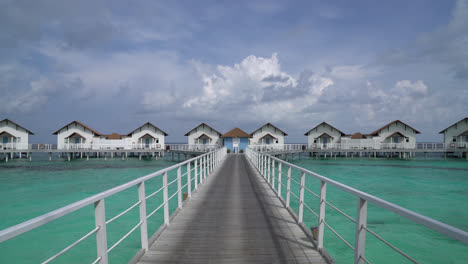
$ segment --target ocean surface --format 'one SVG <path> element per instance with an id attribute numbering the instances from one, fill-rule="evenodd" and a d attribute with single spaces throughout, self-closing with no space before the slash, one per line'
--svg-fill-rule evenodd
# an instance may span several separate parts
<path id="1" fill-rule="evenodd" d="M 456 159 L 440 160 L 412 160 L 408 161 L 379 159 L 337 159 L 317 160 L 302 156 L 300 160 L 296 157 L 292 163 L 427 216 L 468 231 L 468 161 Z M 59 159 L 48 161 L 46 156 L 34 156 L 32 162 L 24 160 L 0 161 L 0 229 L 6 228 L 161 169 L 177 163 L 169 160 L 139 160 L 135 158 L 123 161 L 117 158 L 107 160 L 99 159 L 76 159 L 69 162 Z M 368 208 L 368 227 L 388 241 L 421 263 L 466 263 L 468 256 L 468 246 L 437 233 L 369 203 Z M 36 263 L 44 261 L 81 237 L 94 228 L 94 207 L 90 205 L 41 227 L 0 244 L 0 263 Z M 411 263 L 368 233 L 367 237 L 366 258 L 372 263 Z M 53 263 L 90 263 L 96 259 L 95 235 L 93 235 L 59 258 Z M 139 222 L 138 206 L 107 226 L 109 248 Z M 107 221 L 138 201 L 137 187 L 132 188 L 105 199 Z M 109 253 L 110 263 L 127 263 L 140 248 L 140 232 L 137 230 Z M 328 206 L 326 210 L 326 222 L 354 247 L 355 224 Z M 326 227 L 325 247 L 338 263 L 353 263 L 353 251 Z M 356 214 L 357 198 L 329 185 L 327 189 L 327 201 L 354 218 Z M 162 209 L 148 219 L 148 233 L 152 235 L 163 222 Z M 156 177 L 146 183 L 146 195 L 162 187 L 162 177 Z M 147 205 L 148 214 L 162 203 L 162 191 L 148 200 Z M 317 212 L 318 200 L 312 194 L 305 192 L 306 204 Z M 319 195 L 319 180 L 306 178 L 306 187 Z M 304 221 L 309 226 L 316 226 L 316 217 L 305 208 Z M 169 201 L 171 213 L 177 206 L 177 195 Z M 299 188 L 293 181 L 290 188 L 297 196 Z M 298 208 L 297 199 L 291 196 L 292 208 Z M 176 183 L 170 185 L 169 196 L 175 191 Z M 299 173 L 293 170 L 293 178 L 299 182 Z M 175 171 L 169 174 L 169 182 L 176 178 Z M 283 198 L 287 191 L 283 188 Z"/>

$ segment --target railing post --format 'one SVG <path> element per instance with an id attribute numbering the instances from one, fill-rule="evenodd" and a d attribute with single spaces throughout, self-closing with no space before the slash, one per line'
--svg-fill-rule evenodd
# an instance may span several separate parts
<path id="1" fill-rule="evenodd" d="M 169 210 L 168 191 L 168 181 L 167 179 L 168 175 L 166 171 L 163 175 L 163 192 L 164 210 L 164 223 L 167 225 L 169 225 Z"/>
<path id="2" fill-rule="evenodd" d="M 357 204 L 357 214 L 356 225 L 355 248 L 355 253 L 354 264 L 361 264 L 365 261 L 360 257 L 365 257 L 366 234 L 366 230 L 362 227 L 366 227 L 367 221 L 367 200 L 358 197 Z"/>
<path id="3" fill-rule="evenodd" d="M 195 177 L 195 190 L 199 189 L 198 188 L 198 159 L 195 159 L 194 169 Z"/>
<path id="4" fill-rule="evenodd" d="M 94 203 L 95 211 L 95 223 L 96 227 L 101 227 L 96 231 L 97 257 L 99 258 L 100 256 L 101 260 L 98 262 L 101 264 L 108 264 L 107 243 L 106 221 L 105 212 L 105 204 L 104 199 L 102 199 Z"/>
<path id="5" fill-rule="evenodd" d="M 188 183 L 187 181 L 188 196 L 190 199 L 191 195 L 191 162 L 188 162 L 187 165 L 187 177 Z"/>
<path id="6" fill-rule="evenodd" d="M 267 179 L 268 183 L 270 183 L 270 179 L 271 167 L 271 160 L 269 156 L 267 158 Z"/>
<path id="7" fill-rule="evenodd" d="M 202 157 L 203 162 L 202 160 L 203 175 L 203 181 L 205 181 L 207 175 L 206 174 L 206 155 Z"/>
<path id="8" fill-rule="evenodd" d="M 323 248 L 324 230 L 325 225 L 324 223 L 325 219 L 326 199 L 326 182 L 322 181 L 321 180 L 320 193 L 319 210 L 318 231 L 317 245 L 318 249 L 319 249 Z"/>
<path id="9" fill-rule="evenodd" d="M 286 206 L 287 208 L 290 207 L 290 194 L 291 178 L 291 166 L 288 167 L 287 178 L 287 184 L 286 201 Z"/>
<path id="10" fill-rule="evenodd" d="M 272 182 L 272 187 L 274 191 L 275 189 L 275 162 L 273 158 L 272 161 L 272 178 L 271 176 Z"/>
<path id="11" fill-rule="evenodd" d="M 141 235 L 141 241 L 142 249 L 144 249 L 146 253 L 148 250 L 148 243 L 147 222 L 146 201 L 145 188 L 145 184 L 146 183 L 142 182 L 138 185 L 138 192 L 140 204 L 139 206 L 140 216 L 140 220 L 142 223 L 140 227 Z"/>
<path id="12" fill-rule="evenodd" d="M 303 223 L 303 214 L 304 200 L 304 196 L 305 178 L 305 173 L 303 172 L 301 172 L 300 188 L 299 199 L 299 208 L 298 221 L 299 223 Z"/>
<path id="13" fill-rule="evenodd" d="M 177 169 L 177 183 L 178 201 L 178 206 L 181 210 L 182 206 L 182 190 L 181 185 L 182 187 L 181 180 L 181 167 L 180 165 Z"/>
<path id="14" fill-rule="evenodd" d="M 277 188 L 279 196 L 281 197 L 281 190 L 282 184 L 281 186 L 282 180 L 282 164 L 280 161 L 278 164 L 278 186 Z"/>

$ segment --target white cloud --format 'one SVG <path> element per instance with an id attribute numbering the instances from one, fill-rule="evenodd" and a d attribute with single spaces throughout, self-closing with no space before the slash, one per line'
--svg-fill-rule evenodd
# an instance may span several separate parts
<path id="1" fill-rule="evenodd" d="M 264 58 L 251 55 L 245 58 L 241 63 L 231 66 L 219 65 L 214 73 L 204 74 L 203 79 L 203 86 L 199 95 L 193 96 L 186 100 L 183 105 L 188 114 L 201 115 L 222 116 L 229 112 L 234 112 L 248 120 L 260 119 L 265 120 L 279 120 L 285 118 L 293 113 L 297 114 L 316 102 L 326 89 L 333 85 L 333 80 L 316 74 L 303 74 L 297 79 L 291 75 L 281 70 L 277 55 L 275 52 L 270 58 Z"/>
<path id="2" fill-rule="evenodd" d="M 419 81 L 412 82 L 409 80 L 401 80 L 403 81 L 398 81 L 395 85 L 396 91 L 401 95 L 426 95 L 428 92 L 428 88 L 425 83 L 421 80 L 417 80 Z"/>

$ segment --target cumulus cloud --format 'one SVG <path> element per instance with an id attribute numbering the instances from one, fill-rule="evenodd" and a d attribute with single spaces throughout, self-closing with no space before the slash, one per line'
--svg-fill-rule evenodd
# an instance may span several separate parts
<path id="1" fill-rule="evenodd" d="M 303 73 L 297 78 L 281 70 L 277 54 L 275 53 L 269 58 L 258 57 L 253 55 L 247 57 L 238 64 L 231 66 L 219 65 L 214 73 L 203 75 L 203 88 L 199 95 L 193 96 L 186 100 L 183 105 L 184 109 L 190 113 L 217 115 L 221 116 L 229 112 L 235 112 L 244 113 L 249 121 L 256 118 L 265 119 L 277 118 L 281 119 L 292 113 L 298 113 L 317 101 L 326 89 L 333 85 L 333 80 L 313 73 Z"/>

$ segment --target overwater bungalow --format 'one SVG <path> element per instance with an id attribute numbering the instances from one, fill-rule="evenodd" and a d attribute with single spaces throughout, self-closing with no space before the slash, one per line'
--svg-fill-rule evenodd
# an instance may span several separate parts
<path id="1" fill-rule="evenodd" d="M 359 133 L 347 134 L 341 131 L 325 122 L 323 122 L 310 130 L 304 135 L 308 137 L 308 144 L 309 148 L 326 148 L 349 149 L 393 149 L 391 148 L 405 149 L 416 148 L 416 134 L 420 134 L 420 132 L 399 120 L 395 120 L 385 125 L 373 132 L 368 134 Z"/>
<path id="2" fill-rule="evenodd" d="M 323 122 L 318 125 L 314 127 L 304 134 L 304 135 L 308 137 L 308 144 L 309 148 L 318 148 L 325 145 L 326 146 L 330 144 L 335 145 L 341 142 L 341 137 L 346 135 L 345 133 L 338 129 L 325 122 Z"/>
<path id="3" fill-rule="evenodd" d="M 57 135 L 57 149 L 91 149 L 95 150 L 104 149 L 164 149 L 165 138 L 168 134 L 152 124 L 148 122 L 129 133 L 130 134 L 123 135 L 116 133 L 106 135 L 101 133 L 78 121 L 74 121 L 53 133 L 53 134 Z"/>
<path id="4" fill-rule="evenodd" d="M 130 139 L 130 141 L 133 147 L 138 146 L 138 148 L 161 149 L 165 149 L 165 136 L 168 136 L 168 134 L 159 128 L 149 122 L 147 122 L 141 126 L 131 132 L 127 135 Z"/>
<path id="5" fill-rule="evenodd" d="M 250 144 L 255 145 L 273 145 L 271 146 L 279 145 L 283 145 L 284 143 L 284 137 L 288 135 L 283 131 L 270 123 L 267 123 L 256 130 L 250 134 L 252 137 L 250 140 Z"/>
<path id="6" fill-rule="evenodd" d="M 455 123 L 443 130 L 439 132 L 439 133 L 444 135 L 444 139 L 445 147 L 448 148 L 468 148 L 468 117 L 465 118 Z"/>
<path id="7" fill-rule="evenodd" d="M 12 121 L 8 119 L 4 119 L 0 121 L 0 149 L 9 149 L 24 150 L 28 149 L 29 143 L 29 135 L 34 135 L 34 133 L 27 129 Z"/>
<path id="8" fill-rule="evenodd" d="M 201 123 L 201 124 L 197 126 L 185 134 L 188 138 L 187 137 L 188 143 L 188 145 L 221 145 L 221 139 L 222 133 L 221 133 L 205 123 Z"/>
<path id="9" fill-rule="evenodd" d="M 226 148 L 234 153 L 238 153 L 242 151 L 245 151 L 247 147 L 249 144 L 249 140 L 252 136 L 244 131 L 236 127 L 220 137 L 223 138 L 223 143 Z"/>

